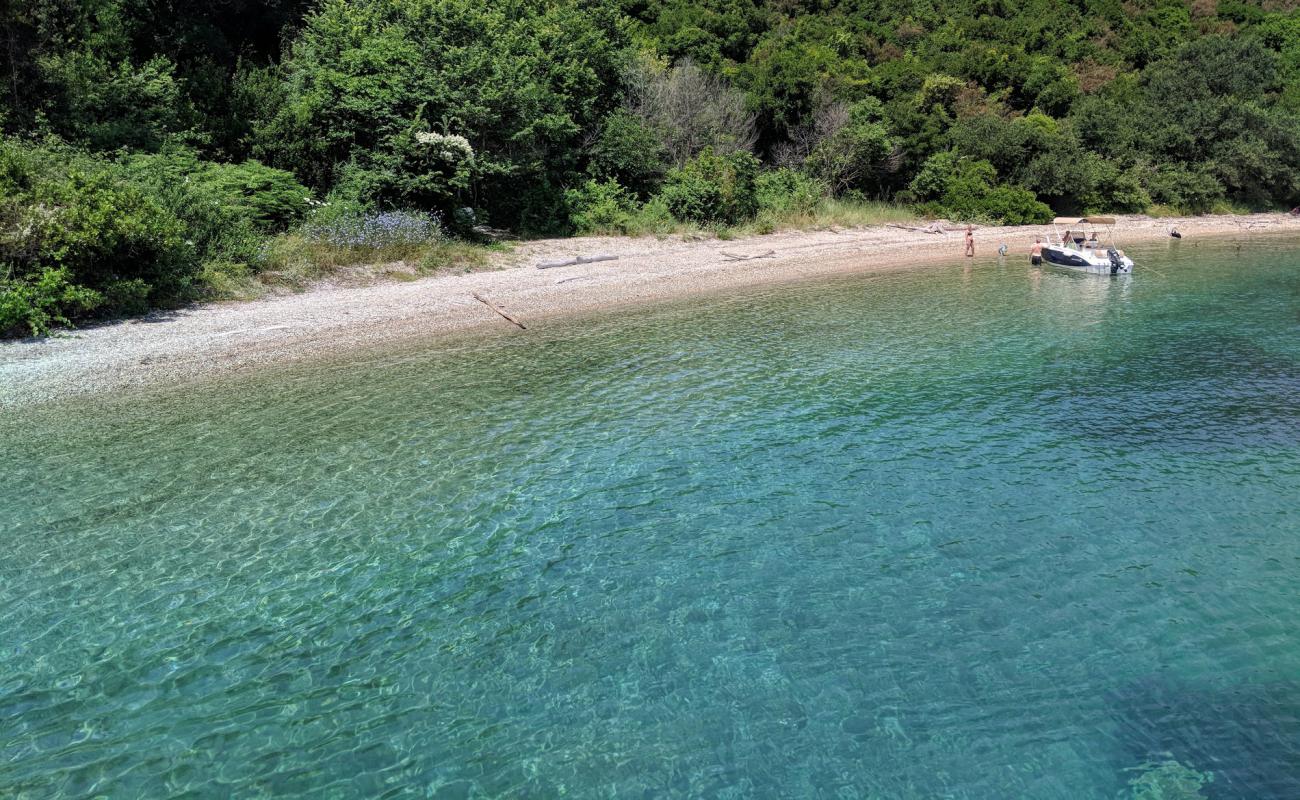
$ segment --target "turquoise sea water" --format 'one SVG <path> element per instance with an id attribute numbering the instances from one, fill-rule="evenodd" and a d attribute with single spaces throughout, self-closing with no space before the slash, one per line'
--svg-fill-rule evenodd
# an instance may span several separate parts
<path id="1" fill-rule="evenodd" d="M 771 288 L 490 337 L 435 343 L 139 398 L 133 395 L 4 413 L 0 432 L 0 797 L 347 797 L 1300 798 L 1300 244 L 1260 238 L 1244 247 L 1184 242 L 1136 249 L 1140 270 L 1130 279 L 1083 277 L 985 261 Z"/>

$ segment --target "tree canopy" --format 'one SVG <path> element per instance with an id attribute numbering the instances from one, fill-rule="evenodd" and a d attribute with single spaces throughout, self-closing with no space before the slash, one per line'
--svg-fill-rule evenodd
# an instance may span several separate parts
<path id="1" fill-rule="evenodd" d="M 10 164 L 28 181 L 0 207 L 0 222 L 22 220 L 14 198 L 112 197 L 145 218 L 150 204 L 168 204 L 128 161 L 147 154 L 199 186 L 220 172 L 312 194 L 313 201 L 361 212 L 432 214 L 451 227 L 484 223 L 525 233 L 566 232 L 646 205 L 699 220 L 732 220 L 781 186 L 833 196 L 910 203 L 928 213 L 1001 221 L 1038 219 L 1051 212 L 1144 211 L 1157 204 L 1185 212 L 1300 204 L 1300 10 L 1261 0 L 1187 3 L 1180 0 L 948 0 L 426 0 L 26 0 L 0 6 L 0 120 Z M 0 241 L 6 287 L 63 269 L 76 286 L 80 268 L 49 255 L 28 229 L 7 229 Z M 305 212 L 280 193 L 274 225 L 293 226 Z M 136 276 L 158 292 L 187 282 Z"/>

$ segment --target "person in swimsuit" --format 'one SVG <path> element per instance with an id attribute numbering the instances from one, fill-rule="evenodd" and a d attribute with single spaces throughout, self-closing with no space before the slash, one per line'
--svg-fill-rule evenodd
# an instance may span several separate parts
<path id="1" fill-rule="evenodd" d="M 1035 242 L 1031 249 L 1031 265 L 1041 265 L 1042 261 L 1042 247 L 1041 238 L 1036 237 Z"/>
<path id="2" fill-rule="evenodd" d="M 974 249 L 973 226 L 969 225 L 968 226 L 965 233 L 965 255 L 968 257 L 973 257 L 975 253 Z"/>

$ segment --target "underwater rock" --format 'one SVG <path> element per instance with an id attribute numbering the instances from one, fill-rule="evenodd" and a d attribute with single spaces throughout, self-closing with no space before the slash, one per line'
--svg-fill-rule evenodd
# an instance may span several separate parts
<path id="1" fill-rule="evenodd" d="M 1148 800 L 1173 797 L 1239 798 L 1253 800 L 1295 800 L 1300 794 L 1300 684 L 1289 682 L 1221 687 L 1183 684 L 1158 678 L 1139 682 L 1108 696 L 1111 713 L 1117 722 L 1124 769 L 1136 763 L 1160 766 L 1173 762 L 1190 771 L 1214 777 L 1196 790 L 1204 795 L 1133 795 Z M 1168 769 L 1152 778 L 1173 779 Z"/>
<path id="2" fill-rule="evenodd" d="M 1189 768 L 1172 759 L 1159 763 L 1148 763 L 1131 769 L 1140 773 L 1129 782 L 1130 792 L 1126 797 L 1130 800 L 1208 800 L 1208 796 L 1201 792 L 1201 788 L 1214 780 L 1212 773 L 1203 773 Z"/>

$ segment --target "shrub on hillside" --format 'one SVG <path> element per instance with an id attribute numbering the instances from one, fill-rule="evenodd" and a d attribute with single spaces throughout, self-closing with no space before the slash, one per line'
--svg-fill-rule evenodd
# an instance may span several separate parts
<path id="1" fill-rule="evenodd" d="M 264 235 L 283 230 L 301 218 L 311 206 L 310 192 L 289 173 L 251 161 L 233 165 L 200 161 L 192 151 L 176 150 L 154 155 L 135 156 L 121 161 L 126 180 L 146 188 L 157 201 L 181 222 L 198 263 L 202 289 L 215 288 L 218 294 L 228 293 L 230 282 L 245 279 L 257 268 Z"/>
<path id="2" fill-rule="evenodd" d="M 761 212 L 810 214 L 814 212 L 827 193 L 826 185 L 800 171 L 787 168 L 782 168 L 761 173 L 756 180 L 756 198 Z"/>
<path id="3" fill-rule="evenodd" d="M 255 269 L 264 232 L 295 216 L 307 201 L 306 190 L 287 174 L 252 163 L 225 165 L 203 162 L 185 151 L 112 160 L 74 151 L 56 143 L 35 144 L 0 140 L 0 302 L 0 329 L 7 335 L 46 332 L 51 324 L 69 324 L 80 319 L 138 313 L 205 295 L 210 285 L 250 274 Z"/>
<path id="4" fill-rule="evenodd" d="M 132 179 L 147 184 L 156 192 L 180 190 L 195 199 L 221 205 L 233 215 L 245 218 L 259 230 L 268 231 L 282 230 L 298 220 L 310 209 L 310 192 L 289 172 L 269 167 L 252 160 L 237 164 L 226 164 L 201 161 L 193 151 L 179 150 L 153 155 L 139 155 L 124 160 L 123 164 Z"/>
<path id="5" fill-rule="evenodd" d="M 708 149 L 681 167 L 670 172 L 659 195 L 675 218 L 680 220 L 706 224 L 736 224 L 754 217 L 758 209 L 756 182 L 759 162 L 752 154 L 741 150 L 721 156 Z"/>
<path id="6" fill-rule="evenodd" d="M 617 106 L 623 91 L 619 75 L 627 61 L 627 28 L 613 5 L 570 2 L 485 3 L 474 0 L 333 0 L 312 4 L 280 64 L 284 97 L 256 129 L 254 150 L 271 163 L 289 169 L 318 189 L 329 191 L 350 178 L 365 192 L 353 195 L 391 209 L 427 208 L 449 215 L 463 205 L 482 205 L 495 224 L 526 228 L 563 222 L 562 197 L 564 182 L 584 168 L 582 140 Z M 473 175 L 461 175 L 462 162 L 446 164 L 441 144 L 421 142 L 422 127 L 431 124 L 473 143 Z M 349 163 L 356 174 L 343 174 Z"/>
<path id="7" fill-rule="evenodd" d="M 1109 162 L 1103 162 L 1095 191 L 1096 197 L 1084 211 L 1088 212 L 1119 213 L 1143 213 L 1151 206 L 1152 199 L 1133 170 L 1121 171 Z"/>
<path id="8" fill-rule="evenodd" d="M 588 172 L 598 179 L 616 181 L 641 198 L 651 195 L 662 180 L 667 167 L 668 153 L 658 134 L 641 119 L 628 111 L 619 109 L 606 118 L 598 136 L 589 151 Z"/>
<path id="9" fill-rule="evenodd" d="M 71 283 L 67 268 L 46 268 L 38 274 L 0 280 L 0 336 L 42 335 L 55 325 L 71 325 L 70 315 L 92 310 L 102 302 L 102 296 L 93 290 Z"/>
<path id="10" fill-rule="evenodd" d="M 193 247 L 185 239 L 180 221 L 140 188 L 121 181 L 109 167 L 88 171 L 76 167 L 63 174 L 24 174 L 25 190 L 12 196 L 0 252 L 6 277 L 0 284 L 4 313 L 0 326 L 9 335 L 24 327 L 37 334 L 45 332 L 50 322 L 64 322 L 93 312 L 98 315 L 141 313 L 151 305 L 181 298 L 189 292 L 193 270 Z"/>
<path id="11" fill-rule="evenodd" d="M 469 188 L 480 168 L 472 146 L 464 136 L 411 129 L 392 137 L 385 149 L 359 155 L 340 168 L 339 183 L 334 193 L 371 208 L 386 209 L 427 208 L 449 214 L 456 205 L 455 197 Z"/>
<path id="12" fill-rule="evenodd" d="M 985 220 L 1007 224 L 1032 224 L 1049 222 L 1053 216 L 1050 208 L 1037 200 L 1033 192 L 1021 187 L 996 183 L 997 172 L 987 161 L 968 159 L 946 150 L 929 158 L 909 187 L 910 198 L 920 203 L 921 210 L 935 215 L 964 220 Z"/>
<path id="13" fill-rule="evenodd" d="M 1051 221 L 1053 214 L 1048 206 L 1038 201 L 1033 192 L 1018 186 L 1002 185 L 991 188 L 981 197 L 972 197 L 970 203 L 966 205 L 955 204 L 949 207 L 955 217 L 973 219 L 987 219 L 1008 225 L 1043 224 Z"/>
<path id="14" fill-rule="evenodd" d="M 570 218 L 576 231 L 581 234 L 604 233 L 629 233 L 633 216 L 637 210 L 636 198 L 615 180 L 588 180 L 577 188 L 566 191 L 565 198 Z"/>
<path id="15" fill-rule="evenodd" d="M 1224 187 L 1212 175 L 1180 165 L 1166 165 L 1150 171 L 1146 176 L 1146 188 L 1152 200 L 1158 203 L 1170 206 L 1184 213 L 1198 214 L 1207 212 L 1225 196 Z"/>
<path id="16" fill-rule="evenodd" d="M 834 104 L 823 109 L 817 115 L 815 130 L 817 140 L 805 162 L 806 168 L 829 186 L 837 197 L 850 189 L 862 189 L 873 183 L 873 177 L 887 168 L 894 146 L 883 120 L 884 108 L 874 97 L 850 105 Z"/>

